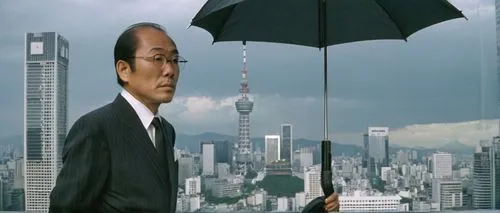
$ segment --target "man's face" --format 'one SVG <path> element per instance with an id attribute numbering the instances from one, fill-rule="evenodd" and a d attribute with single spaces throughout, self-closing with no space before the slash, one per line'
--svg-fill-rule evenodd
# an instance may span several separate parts
<path id="1" fill-rule="evenodd" d="M 172 39 L 167 36 L 164 32 L 149 27 L 137 29 L 136 34 L 138 44 L 135 56 L 135 62 L 134 71 L 129 73 L 128 79 L 126 81 L 125 87 L 134 94 L 144 103 L 158 105 L 162 103 L 169 103 L 173 98 L 179 76 L 179 66 L 172 61 L 179 54 L 175 44 Z M 161 62 L 166 59 L 166 63 Z"/>

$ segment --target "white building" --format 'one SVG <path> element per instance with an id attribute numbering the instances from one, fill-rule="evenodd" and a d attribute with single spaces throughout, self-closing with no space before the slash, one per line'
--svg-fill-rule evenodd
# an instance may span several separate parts
<path id="1" fill-rule="evenodd" d="M 306 206 L 306 202 L 304 201 L 306 201 L 305 197 L 306 197 L 304 192 L 298 192 L 300 193 L 296 193 L 295 197 L 296 203 L 296 208 L 299 209 Z"/>
<path id="2" fill-rule="evenodd" d="M 436 152 L 438 153 L 433 153 L 432 162 L 433 168 L 432 166 L 433 178 L 450 178 L 453 176 L 452 169 L 452 154 L 448 153 L 440 152 Z"/>
<path id="3" fill-rule="evenodd" d="M 432 200 L 435 202 L 440 203 L 440 210 L 446 210 L 458 207 L 462 207 L 463 203 L 462 181 L 459 181 L 433 179 L 432 184 Z"/>
<path id="4" fill-rule="evenodd" d="M 391 168 L 392 167 L 382 167 L 381 170 L 381 179 L 385 181 L 388 181 L 389 179 Z"/>
<path id="5" fill-rule="evenodd" d="M 193 195 L 200 194 L 201 192 L 201 180 L 200 176 L 196 176 L 198 177 L 187 178 L 185 182 L 185 194 L 188 195 Z"/>
<path id="6" fill-rule="evenodd" d="M 324 193 L 321 187 L 320 182 L 320 168 L 316 166 L 314 166 L 306 169 L 304 173 L 304 185 L 305 199 L 306 199 L 305 203 L 309 203 L 312 200 L 320 196 L 324 196 Z"/>
<path id="7" fill-rule="evenodd" d="M 394 196 L 339 196 L 340 208 L 340 212 L 368 212 L 372 211 L 383 212 L 404 212 L 409 211 L 408 205 L 400 205 L 401 197 L 396 195 Z"/>
<path id="8" fill-rule="evenodd" d="M 265 160 L 266 164 L 269 164 L 275 161 L 280 160 L 280 135 L 265 135 Z"/>
<path id="9" fill-rule="evenodd" d="M 48 210 L 50 193 L 55 184 L 58 173 L 62 165 L 62 150 L 67 131 L 67 86 L 69 57 L 69 42 L 56 32 L 45 32 L 41 33 L 25 33 L 24 96 L 24 131 L 25 207 L 26 211 L 44 212 Z"/>
<path id="10" fill-rule="evenodd" d="M 207 142 L 201 142 L 201 150 L 203 158 L 202 159 L 202 174 L 206 176 L 211 176 L 215 175 L 215 144 L 212 140 Z"/>
<path id="11" fill-rule="evenodd" d="M 300 148 L 300 164 L 301 168 L 308 167 L 312 166 L 313 164 L 313 151 L 312 147 L 302 147 L 304 148 Z"/>
<path id="12" fill-rule="evenodd" d="M 189 199 L 189 208 L 190 212 L 193 212 L 199 209 L 200 209 L 201 205 L 200 198 L 200 196 L 190 196 Z"/>
<path id="13" fill-rule="evenodd" d="M 288 202 L 288 198 L 286 197 L 279 197 L 277 200 L 277 211 L 280 212 L 284 212 L 289 211 L 288 208 L 289 210 Z"/>

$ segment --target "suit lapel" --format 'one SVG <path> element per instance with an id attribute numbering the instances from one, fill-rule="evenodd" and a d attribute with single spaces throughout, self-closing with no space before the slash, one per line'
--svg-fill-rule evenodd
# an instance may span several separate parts
<path id="1" fill-rule="evenodd" d="M 166 165 L 168 165 L 166 172 L 168 173 L 170 185 L 171 187 L 171 197 L 170 195 L 171 200 L 171 204 L 175 203 L 177 199 L 177 174 L 178 176 L 177 167 L 177 162 L 175 162 L 174 156 L 175 154 L 173 146 L 172 136 L 172 132 L 169 126 L 165 125 L 168 123 L 162 118 L 163 133 L 164 137 L 166 153 Z M 175 207 L 175 205 L 171 205 L 171 207 Z"/>
<path id="2" fill-rule="evenodd" d="M 165 173 L 161 166 L 161 162 L 162 163 L 154 146 L 151 142 L 151 140 L 146 130 L 142 124 L 137 114 L 129 103 L 119 94 L 113 103 L 118 111 L 118 117 L 123 121 L 129 129 L 128 135 L 132 136 L 136 140 L 131 140 L 134 146 L 136 146 L 144 152 L 146 156 L 142 156 L 149 160 L 153 167 L 155 172 L 162 181 L 161 181 L 164 185 L 167 177 Z"/>
<path id="3" fill-rule="evenodd" d="M 174 168 L 174 154 L 173 143 L 171 138 L 171 134 L 166 127 L 166 123 L 164 119 L 162 118 L 163 133 L 164 137 L 166 153 L 166 159 L 168 167 L 169 168 Z M 175 180 L 173 179 L 174 177 L 173 170 L 169 171 L 168 170 L 169 176 L 169 180 Z"/>

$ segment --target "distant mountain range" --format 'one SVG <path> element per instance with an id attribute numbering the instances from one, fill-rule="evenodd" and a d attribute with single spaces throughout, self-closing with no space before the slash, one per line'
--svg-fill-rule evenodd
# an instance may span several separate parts
<path id="1" fill-rule="evenodd" d="M 237 137 L 233 136 L 210 132 L 206 132 L 198 135 L 194 135 L 178 134 L 176 138 L 176 147 L 181 148 L 186 148 L 192 152 L 200 152 L 200 141 L 208 141 L 212 140 L 216 141 L 221 140 L 226 140 L 234 144 L 237 142 Z M 361 152 L 361 147 L 355 145 L 347 144 L 332 143 L 333 155 L 340 155 L 343 153 L 346 155 L 352 155 Z M 320 148 L 320 141 L 311 140 L 307 139 L 293 139 L 293 149 L 304 147 L 316 147 Z M 251 138 L 253 145 L 254 150 L 260 149 L 263 153 L 265 148 L 265 139 L 262 137 Z"/>
<path id="2" fill-rule="evenodd" d="M 211 132 L 207 132 L 196 135 L 190 135 L 178 133 L 176 139 L 176 148 L 187 149 L 192 152 L 200 152 L 200 141 L 221 140 L 226 140 L 234 144 L 237 142 L 237 137 L 233 136 Z M 394 153 L 401 149 L 411 149 L 426 153 L 430 153 L 437 151 L 449 152 L 455 154 L 462 154 L 469 155 L 473 153 L 474 147 L 457 142 L 450 142 L 438 148 L 409 148 L 394 144 L 390 146 L 389 153 Z M 339 156 L 343 154 L 349 156 L 362 152 L 362 147 L 357 145 L 336 143 L 332 143 L 332 154 L 335 156 Z M 23 139 L 22 135 L 14 135 L 8 137 L 0 138 L 0 144 L 13 144 L 16 149 L 23 150 Z M 316 151 L 320 149 L 320 141 L 305 139 L 294 139 L 293 144 L 293 150 L 302 147 L 316 147 Z M 260 148 L 260 150 L 264 152 L 265 146 L 264 146 L 264 137 L 257 137 L 252 139 L 254 149 Z"/>
<path id="3" fill-rule="evenodd" d="M 200 152 L 200 141 L 221 140 L 226 140 L 232 143 L 237 143 L 237 137 L 233 136 L 210 132 L 206 132 L 198 135 L 194 135 L 178 134 L 176 145 L 179 148 L 186 148 L 192 152 Z M 474 147 L 463 144 L 459 142 L 452 142 L 443 145 L 437 148 L 428 148 L 424 147 L 414 148 L 410 148 L 394 144 L 390 144 L 389 151 L 391 155 L 401 149 L 416 150 L 422 154 L 427 154 L 438 151 L 447 152 L 462 155 L 470 155 L 474 152 Z M 332 154 L 335 156 L 339 156 L 343 154 L 347 156 L 351 156 L 362 152 L 362 147 L 359 145 L 336 143 L 332 142 Z M 320 141 L 299 138 L 301 139 L 294 139 L 293 144 L 294 150 L 301 147 L 316 147 L 320 150 Z M 252 139 L 254 149 L 260 148 L 261 151 L 264 151 L 264 137 L 257 137 Z"/>

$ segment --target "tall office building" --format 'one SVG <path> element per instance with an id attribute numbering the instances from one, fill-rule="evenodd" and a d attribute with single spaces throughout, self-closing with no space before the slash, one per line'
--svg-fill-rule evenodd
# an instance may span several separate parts
<path id="1" fill-rule="evenodd" d="M 202 175 L 207 176 L 211 176 L 215 175 L 215 167 L 216 163 L 215 162 L 216 158 L 215 151 L 215 145 L 214 141 L 202 141 L 200 144 L 201 148 L 200 149 L 202 153 Z"/>
<path id="2" fill-rule="evenodd" d="M 366 133 L 364 133 L 363 136 L 363 143 L 362 160 L 362 168 L 367 168 L 369 155 L 369 135 Z"/>
<path id="3" fill-rule="evenodd" d="M 280 145 L 280 159 L 290 163 L 290 167 L 291 166 L 292 158 L 293 143 L 292 130 L 292 125 L 290 124 L 282 124 L 280 130 L 281 128 L 281 135 L 280 133 L 281 138 Z"/>
<path id="4" fill-rule="evenodd" d="M 215 158 L 215 163 L 226 163 L 231 166 L 233 162 L 232 158 L 233 156 L 233 148 L 232 150 L 233 144 L 226 140 L 221 140 L 219 141 L 214 141 L 215 145 L 215 154 L 216 160 Z"/>
<path id="5" fill-rule="evenodd" d="M 307 167 L 304 173 L 304 181 L 305 203 L 309 203 L 312 200 L 318 197 L 323 196 L 324 196 L 324 193 L 321 187 L 321 168 L 317 166 Z"/>
<path id="6" fill-rule="evenodd" d="M 446 180 L 440 179 L 432 179 L 432 200 L 440 204 L 440 210 L 451 210 L 455 208 L 461 208 L 463 204 L 463 200 L 462 183 L 461 181 Z"/>
<path id="7" fill-rule="evenodd" d="M 485 140 L 481 141 L 474 154 L 472 185 L 473 192 L 472 199 L 473 199 L 472 204 L 474 209 L 500 209 L 500 137 L 495 137 L 493 141 Z"/>
<path id="8" fill-rule="evenodd" d="M 389 144 L 389 127 L 369 127 L 368 132 L 368 160 L 367 162 L 368 172 L 373 175 L 380 176 L 381 174 L 381 167 L 385 167 L 388 166 L 389 156 L 388 144 Z"/>
<path id="9" fill-rule="evenodd" d="M 452 154 L 448 153 L 440 152 L 433 153 L 432 164 L 433 178 L 442 179 L 450 179 L 453 177 L 452 168 Z"/>
<path id="10" fill-rule="evenodd" d="M 67 40 L 56 32 L 45 32 L 41 33 L 25 33 L 25 40 L 24 96 L 24 134 L 25 202 L 26 212 L 48 212 L 50 192 L 55 184 L 57 175 L 62 165 L 61 155 L 67 128 L 67 86 L 69 55 L 68 49 L 69 45 Z"/>
<path id="11" fill-rule="evenodd" d="M 313 148 L 311 147 L 303 147 L 302 149 L 301 147 L 299 152 L 300 158 L 300 166 L 301 168 L 300 170 L 301 172 L 304 167 L 309 167 L 313 165 Z"/>
<path id="12" fill-rule="evenodd" d="M 266 165 L 268 165 L 280 159 L 280 136 L 278 135 L 265 135 L 265 159 Z"/>
<path id="13" fill-rule="evenodd" d="M 199 174 L 195 173 L 194 166 L 194 157 L 189 154 L 185 153 L 181 153 L 178 162 L 179 166 L 178 179 L 178 184 L 182 186 L 183 185 L 185 184 L 185 180 L 195 175 Z"/>

